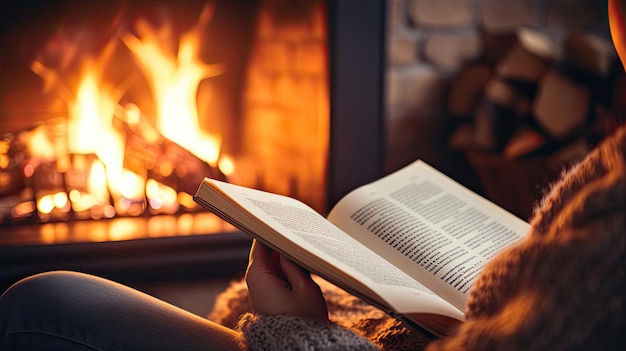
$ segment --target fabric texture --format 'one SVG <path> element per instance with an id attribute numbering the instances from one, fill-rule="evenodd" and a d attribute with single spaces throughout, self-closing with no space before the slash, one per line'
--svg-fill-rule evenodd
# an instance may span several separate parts
<path id="1" fill-rule="evenodd" d="M 237 328 L 245 335 L 243 344 L 252 350 L 343 350 L 348 349 L 371 350 L 379 349 L 364 338 L 357 338 L 348 329 L 340 328 L 328 321 L 305 319 L 286 315 L 268 316 L 260 316 L 247 313 L 242 316 Z"/>
<path id="2" fill-rule="evenodd" d="M 21 351 L 46 350 L 80 351 L 109 350 L 159 351 L 164 350 L 206 350 L 225 351 L 238 349 L 238 333 L 127 286 L 95 276 L 77 272 L 54 271 L 35 275 L 22 279 L 2 294 L 0 298 L 0 351 L 16 350 Z"/>
<path id="3" fill-rule="evenodd" d="M 333 324 L 333 328 L 352 331 L 351 335 L 345 336 L 342 342 L 343 349 L 368 349 L 364 347 L 356 348 L 364 337 L 380 348 L 386 350 L 421 350 L 427 345 L 430 339 L 407 326 L 378 309 L 315 275 L 314 280 L 319 284 L 327 302 L 329 314 L 329 319 Z M 245 281 L 242 279 L 233 281 L 217 298 L 213 309 L 207 318 L 212 321 L 230 328 L 239 329 L 244 326 L 244 343 L 248 341 L 255 342 L 257 337 L 256 330 L 250 329 L 256 324 L 261 325 L 260 330 L 275 330 L 277 327 L 273 318 L 269 316 L 253 316 L 249 314 L 250 310 L 247 297 L 247 289 Z M 315 330 L 311 329 L 312 325 L 305 321 L 300 326 L 298 318 L 290 318 L 289 322 L 309 331 L 305 338 L 315 334 Z M 294 349 L 274 345 L 274 349 Z M 267 350 L 267 348 L 252 348 L 252 350 Z M 241 319 L 245 320 L 244 324 L 239 323 Z"/>
<path id="4" fill-rule="evenodd" d="M 365 339 L 386 350 L 522 350 L 623 350 L 626 344 L 626 127 L 622 127 L 578 164 L 569 169 L 550 190 L 535 212 L 528 235 L 523 241 L 501 253 L 484 268 L 472 289 L 466 307 L 466 322 L 450 336 L 432 342 L 359 300 L 340 290 L 322 282 L 323 291 L 328 301 L 331 324 L 320 325 L 295 317 L 254 316 L 247 313 L 245 285 L 237 281 L 219 297 L 214 311 L 208 318 L 227 324 L 235 324 L 238 317 L 243 315 L 240 325 L 244 342 L 253 350 L 284 349 L 302 350 L 369 349 L 362 345 Z M 287 345 L 277 334 L 280 327 L 298 331 L 297 340 L 289 340 Z"/>
<path id="5" fill-rule="evenodd" d="M 428 350 L 589 350 L 625 349 L 626 340 L 626 128 L 622 127 L 584 160 L 567 171 L 544 199 L 531 222 L 531 229 L 524 241 L 499 255 L 485 267 L 472 290 L 466 308 L 467 321 L 454 336 L 430 344 Z"/>

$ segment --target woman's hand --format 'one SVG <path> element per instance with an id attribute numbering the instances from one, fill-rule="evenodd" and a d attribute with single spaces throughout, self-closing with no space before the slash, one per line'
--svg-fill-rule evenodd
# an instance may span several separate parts
<path id="1" fill-rule="evenodd" d="M 255 239 L 250 252 L 249 262 L 246 274 L 246 279 L 250 304 L 255 313 L 270 315 L 276 315 L 285 314 L 317 319 L 327 319 L 328 315 L 326 303 L 319 287 L 311 278 L 309 273 L 281 255 L 273 251 Z"/>

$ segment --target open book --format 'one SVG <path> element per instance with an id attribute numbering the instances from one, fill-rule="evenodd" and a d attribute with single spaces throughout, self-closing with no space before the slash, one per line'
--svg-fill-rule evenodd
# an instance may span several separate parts
<path id="1" fill-rule="evenodd" d="M 445 335 L 464 320 L 464 306 L 470 289 L 485 263 L 503 249 L 521 240 L 529 227 L 527 223 L 467 189 L 423 162 L 417 161 L 399 170 L 350 192 L 335 205 L 326 218 L 296 199 L 205 178 L 193 199 L 198 203 L 240 229 L 314 273 L 414 327 L 435 336 Z"/>

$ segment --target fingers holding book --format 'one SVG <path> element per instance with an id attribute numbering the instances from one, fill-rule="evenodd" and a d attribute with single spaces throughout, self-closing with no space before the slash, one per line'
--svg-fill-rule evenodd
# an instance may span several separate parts
<path id="1" fill-rule="evenodd" d="M 319 287 L 311 278 L 310 274 L 287 258 L 272 250 L 255 239 L 250 252 L 249 264 L 246 273 L 246 280 L 250 304 L 254 312 L 261 314 L 274 315 L 285 314 L 317 319 L 327 319 L 328 314 L 326 303 Z"/>

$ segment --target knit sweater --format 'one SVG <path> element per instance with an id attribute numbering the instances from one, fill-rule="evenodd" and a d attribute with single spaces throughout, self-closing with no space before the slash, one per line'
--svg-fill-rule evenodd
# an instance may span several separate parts
<path id="1" fill-rule="evenodd" d="M 451 350 L 626 350 L 626 127 L 622 127 L 612 137 L 608 138 L 582 161 L 563 174 L 547 194 L 535 212 L 528 235 L 519 243 L 502 252 L 486 265 L 472 288 L 466 306 L 466 322 L 449 336 L 429 343 L 426 347 L 428 351 Z M 364 336 L 352 331 L 338 323 L 315 321 L 292 316 L 268 316 L 246 313 L 240 319 L 239 328 L 242 332 L 242 343 L 252 350 L 374 350 L 378 347 Z"/>

